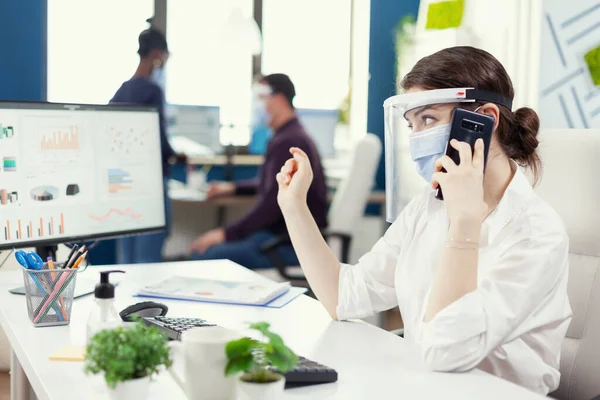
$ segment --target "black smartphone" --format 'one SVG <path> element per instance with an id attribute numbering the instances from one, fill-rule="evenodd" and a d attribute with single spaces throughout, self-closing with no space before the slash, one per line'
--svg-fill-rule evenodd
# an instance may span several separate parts
<path id="1" fill-rule="evenodd" d="M 460 163 L 460 156 L 458 151 L 449 144 L 452 139 L 471 144 L 471 151 L 474 152 L 475 143 L 479 138 L 483 139 L 484 145 L 484 171 L 487 163 L 489 148 L 495 120 L 491 117 L 486 115 L 459 108 L 455 108 L 453 112 L 451 123 L 451 127 L 448 144 L 447 143 L 446 153 L 458 166 Z M 436 195 L 437 199 L 443 200 L 442 188 L 438 187 Z"/>

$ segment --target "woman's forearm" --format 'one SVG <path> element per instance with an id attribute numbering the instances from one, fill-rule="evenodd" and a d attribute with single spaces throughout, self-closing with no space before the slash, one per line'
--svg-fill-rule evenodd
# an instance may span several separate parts
<path id="1" fill-rule="evenodd" d="M 481 226 L 476 224 L 456 224 L 450 227 L 446 244 L 442 252 L 434 278 L 424 318 L 424 322 L 429 322 L 439 312 L 468 293 L 477 289 L 478 242 Z"/>
<path id="2" fill-rule="evenodd" d="M 333 251 L 329 248 L 307 206 L 305 204 L 291 210 L 287 210 L 283 213 L 291 240 L 303 271 L 310 285 L 311 289 L 329 313 L 333 319 L 337 319 L 338 291 L 340 264 Z"/>

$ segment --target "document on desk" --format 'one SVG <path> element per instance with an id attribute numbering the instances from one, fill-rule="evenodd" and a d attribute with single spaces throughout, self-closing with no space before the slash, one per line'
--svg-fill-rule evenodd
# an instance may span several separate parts
<path id="1" fill-rule="evenodd" d="M 307 290 L 303 288 L 292 288 L 289 282 L 279 283 L 260 283 L 225 281 L 176 276 L 154 284 L 145 286 L 139 290 L 138 296 L 145 297 L 152 297 L 221 303 L 243 305 L 265 306 L 279 308 Z"/>

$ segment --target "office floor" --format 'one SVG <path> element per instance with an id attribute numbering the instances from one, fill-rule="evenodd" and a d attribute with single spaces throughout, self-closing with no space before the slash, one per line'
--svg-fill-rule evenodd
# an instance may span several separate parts
<path id="1" fill-rule="evenodd" d="M 0 374 L 0 400 L 10 400 L 10 377 L 8 373 L 7 372 L 3 372 L 1 373 Z"/>

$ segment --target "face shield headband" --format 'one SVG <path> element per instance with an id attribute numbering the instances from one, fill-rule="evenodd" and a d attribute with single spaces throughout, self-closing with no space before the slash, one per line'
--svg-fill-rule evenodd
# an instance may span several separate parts
<path id="1" fill-rule="evenodd" d="M 435 104 L 454 103 L 473 103 L 477 102 L 492 103 L 512 111 L 512 100 L 498 93 L 472 88 L 448 88 L 423 91 L 402 94 L 390 97 L 384 101 L 385 135 L 386 197 L 386 220 L 391 223 L 395 221 L 408 199 L 404 198 L 400 190 L 400 170 L 402 163 L 401 154 L 406 147 L 403 143 L 402 131 L 406 137 L 406 121 L 404 117 L 406 113 L 417 108 Z M 405 158 L 411 156 L 407 154 Z"/>

